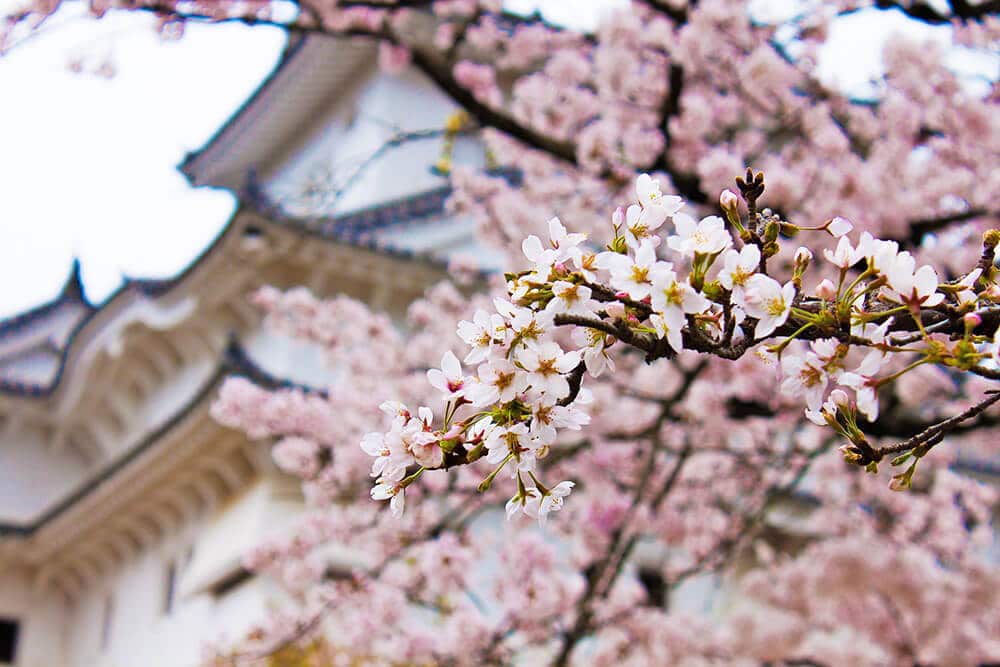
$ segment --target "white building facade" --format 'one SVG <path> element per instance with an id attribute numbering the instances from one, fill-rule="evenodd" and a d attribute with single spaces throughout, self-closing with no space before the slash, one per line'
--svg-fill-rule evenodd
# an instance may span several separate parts
<path id="1" fill-rule="evenodd" d="M 76 265 L 56 300 L 0 324 L 0 665 L 22 667 L 185 667 L 199 664 L 205 642 L 239 637 L 281 597 L 279 589 L 243 570 L 242 554 L 301 509 L 299 486 L 272 466 L 267 443 L 256 443 L 215 423 L 207 412 L 223 378 L 242 373 L 263 384 L 299 374 L 310 351 L 265 333 L 247 296 L 261 284 L 305 285 L 319 295 L 348 294 L 397 315 L 428 286 L 445 277 L 448 257 L 470 252 L 487 265 L 496 260 L 474 243 L 472 222 L 446 214 L 447 179 L 432 169 L 445 141 L 439 130 L 456 107 L 413 71 L 390 76 L 377 70 L 372 45 L 313 37 L 292 42 L 273 74 L 207 145 L 181 165 L 193 185 L 267 194 L 257 206 L 240 208 L 214 242 L 183 274 L 168 280 L 130 280 L 99 307 L 87 302 Z M 458 139 L 455 156 L 474 163 L 483 159 L 473 139 Z M 277 214 L 264 200 L 295 214 L 295 219 Z"/>

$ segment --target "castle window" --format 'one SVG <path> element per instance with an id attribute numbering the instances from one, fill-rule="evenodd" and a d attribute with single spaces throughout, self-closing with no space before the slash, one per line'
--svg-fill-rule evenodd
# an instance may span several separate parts
<path id="1" fill-rule="evenodd" d="M 110 644 L 112 620 L 114 609 L 113 599 L 110 595 L 105 598 L 102 618 L 101 635 L 101 640 L 100 645 L 102 650 L 106 650 Z"/>
<path id="2" fill-rule="evenodd" d="M 239 567 L 234 570 L 214 583 L 209 590 L 214 597 L 220 598 L 225 596 L 246 582 L 253 578 L 253 573 L 243 567 Z"/>
<path id="3" fill-rule="evenodd" d="M 638 577 L 639 581 L 645 590 L 647 595 L 648 605 L 656 607 L 663 608 L 666 603 L 668 590 L 662 573 L 658 570 L 650 568 L 641 568 L 638 573 Z"/>
<path id="4" fill-rule="evenodd" d="M 19 635 L 19 621 L 5 618 L 0 618 L 0 664 L 7 665 L 13 665 L 16 658 Z"/>
<path id="5" fill-rule="evenodd" d="M 164 614 L 168 614 L 172 613 L 176 594 L 177 574 L 177 561 L 171 560 L 168 564 L 165 578 L 165 582 L 163 604 L 163 610 Z"/>

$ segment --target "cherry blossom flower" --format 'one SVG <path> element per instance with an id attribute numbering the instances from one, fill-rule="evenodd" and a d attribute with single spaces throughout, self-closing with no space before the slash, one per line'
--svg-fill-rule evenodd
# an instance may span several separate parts
<path id="1" fill-rule="evenodd" d="M 549 248 L 545 248 L 539 238 L 534 235 L 529 235 L 522 243 L 522 250 L 526 258 L 534 264 L 537 272 L 541 268 L 550 269 L 557 259 L 558 255 L 557 249 Z M 544 275 L 548 275 L 547 269 Z"/>
<path id="2" fill-rule="evenodd" d="M 390 499 L 390 509 L 393 515 L 398 518 L 403 514 L 405 507 L 405 487 L 400 485 L 405 473 L 405 469 L 401 468 L 396 468 L 387 474 L 379 477 L 376 484 L 371 490 L 370 495 L 373 500 L 383 500 Z"/>
<path id="3" fill-rule="evenodd" d="M 498 345 L 502 345 L 505 341 L 507 330 L 507 326 L 503 318 L 498 314 L 491 314 L 481 309 L 476 311 L 472 321 L 463 320 L 458 325 L 457 330 L 460 337 L 471 349 L 464 359 L 465 363 L 472 364 L 484 361 Z"/>
<path id="4" fill-rule="evenodd" d="M 818 410 L 823 402 L 823 398 L 829 379 L 827 372 L 821 359 L 810 351 L 803 356 L 793 355 L 786 355 L 782 358 L 781 365 L 784 378 L 781 384 L 781 390 L 785 395 L 793 397 L 804 396 L 809 410 Z"/>
<path id="5" fill-rule="evenodd" d="M 517 360 L 528 373 L 528 381 L 533 391 L 540 392 L 557 399 L 569 395 L 569 385 L 565 375 L 573 370 L 580 363 L 580 352 L 575 350 L 565 353 L 555 341 L 546 341 L 535 348 L 527 347 L 520 349 L 517 354 Z"/>
<path id="6" fill-rule="evenodd" d="M 464 394 L 464 388 L 466 380 L 460 363 L 455 355 L 449 350 L 443 356 L 441 362 L 441 369 L 431 369 L 427 371 L 428 380 L 432 387 L 441 392 L 449 401 L 461 398 Z"/>
<path id="7" fill-rule="evenodd" d="M 668 245 L 673 249 L 688 257 L 694 257 L 698 255 L 714 255 L 726 249 L 732 245 L 732 238 L 727 229 L 724 221 L 719 216 L 709 216 L 696 223 L 693 217 L 684 214 L 674 215 L 674 222 L 678 235 L 668 237 Z"/>
<path id="8" fill-rule="evenodd" d="M 844 270 L 848 269 L 856 264 L 865 257 L 865 247 L 859 243 L 858 247 L 854 248 L 849 240 L 846 236 L 842 236 L 839 241 L 835 251 L 832 252 L 828 249 L 824 249 L 823 254 L 827 261 L 836 266 Z"/>
<path id="9" fill-rule="evenodd" d="M 544 444 L 550 444 L 556 440 L 557 429 L 562 428 L 573 430 L 579 430 L 585 425 L 590 423 L 590 415 L 573 405 L 567 406 L 558 405 L 553 398 L 544 398 L 531 404 L 532 414 L 530 429 L 531 433 L 537 436 L 539 441 Z"/>
<path id="10" fill-rule="evenodd" d="M 666 339 L 675 352 L 680 352 L 684 349 L 683 346 L 682 329 L 686 321 L 684 314 L 680 311 L 676 309 L 669 309 L 663 313 L 653 313 L 650 317 L 650 321 L 658 337 Z"/>
<path id="11" fill-rule="evenodd" d="M 652 287 L 651 272 L 656 261 L 655 247 L 647 241 L 641 245 L 635 253 L 635 258 L 611 252 L 604 252 L 597 256 L 596 264 L 598 268 L 607 269 L 611 275 L 611 285 L 617 289 L 626 292 L 632 299 L 640 300 L 648 296 Z"/>
<path id="12" fill-rule="evenodd" d="M 536 459 L 536 453 L 541 445 L 536 435 L 530 433 L 528 426 L 522 423 L 496 428 L 490 432 L 485 441 L 485 446 L 488 451 L 486 462 L 495 465 L 501 464 L 511 454 L 517 463 L 512 474 L 516 475 L 518 471 L 523 472 L 530 472 L 534 470 Z"/>
<path id="13" fill-rule="evenodd" d="M 976 282 L 982 274 L 982 268 L 977 268 L 960 280 L 955 286 L 960 289 L 955 294 L 959 307 L 974 308 L 978 301 L 979 297 L 973 288 Z"/>
<path id="14" fill-rule="evenodd" d="M 786 321 L 790 313 L 796 290 L 790 281 L 782 287 L 778 282 L 766 275 L 756 274 L 747 280 L 741 305 L 749 316 L 757 318 L 758 322 L 755 333 L 758 338 L 764 338 L 768 336 Z"/>
<path id="15" fill-rule="evenodd" d="M 899 252 L 895 260 L 885 271 L 889 285 L 882 292 L 889 298 L 914 307 L 932 307 L 944 301 L 944 295 L 937 292 L 938 278 L 936 271 L 930 265 L 925 265 L 915 270 L 915 259 L 908 251 Z"/>
<path id="16" fill-rule="evenodd" d="M 647 174 L 640 174 L 636 180 L 636 191 L 637 199 L 644 209 L 648 208 L 661 210 L 665 218 L 673 215 L 679 211 L 684 205 L 683 199 L 678 196 L 663 196 L 658 181 Z M 662 220 L 656 224 L 657 228 L 663 222 Z"/>
<path id="17" fill-rule="evenodd" d="M 494 302 L 503 315 L 509 319 L 511 329 L 519 343 L 531 345 L 536 343 L 544 337 L 552 327 L 555 313 L 551 311 L 535 311 L 529 308 L 519 307 L 514 306 L 508 302 L 499 299 Z"/>
<path id="18" fill-rule="evenodd" d="M 372 466 L 371 477 L 378 477 L 382 475 L 388 470 L 400 467 L 400 462 L 404 468 L 407 462 L 406 459 L 399 461 L 399 457 L 394 457 L 393 452 L 387 443 L 385 437 L 382 433 L 374 432 L 365 435 L 361 442 L 362 449 L 369 455 L 376 458 Z"/>
<path id="19" fill-rule="evenodd" d="M 511 401 L 527 388 L 528 377 L 510 362 L 504 359 L 494 359 L 480 366 L 477 370 L 478 381 L 468 384 L 465 389 L 465 397 L 478 407 L 489 405 L 497 402 L 506 403 Z"/>
<path id="20" fill-rule="evenodd" d="M 569 233 L 558 217 L 553 217 L 548 222 L 551 248 L 555 251 L 555 261 L 560 262 L 570 259 L 581 244 L 587 239 L 587 235 L 582 233 Z"/>
<path id="21" fill-rule="evenodd" d="M 695 290 L 687 282 L 677 281 L 677 274 L 672 269 L 670 263 L 660 262 L 654 266 L 652 273 L 651 304 L 655 310 L 665 315 L 669 312 L 680 314 L 690 314 L 706 312 L 710 304 L 707 298 Z"/>
<path id="22" fill-rule="evenodd" d="M 587 316 L 592 315 L 600 305 L 591 298 L 592 291 L 589 287 L 575 283 L 563 281 L 555 281 L 552 285 L 553 298 L 548 303 L 545 310 L 555 314 L 566 313 Z"/>
<path id="23" fill-rule="evenodd" d="M 844 218 L 837 216 L 830 220 L 825 227 L 826 231 L 834 237 L 843 237 L 853 229 L 853 224 Z"/>
<path id="24" fill-rule="evenodd" d="M 842 373 L 838 380 L 839 384 L 854 389 L 858 411 L 867 416 L 872 423 L 877 419 L 879 412 L 879 404 L 877 392 L 879 382 L 874 376 L 878 373 L 884 361 L 884 354 L 877 350 L 872 350 L 865 357 L 855 371 Z"/>
<path id="25" fill-rule="evenodd" d="M 609 343 L 609 337 L 606 333 L 592 328 L 580 327 L 573 330 L 573 339 L 575 343 L 582 346 L 583 359 L 589 374 L 593 377 L 600 377 L 605 370 L 614 371 L 615 367 L 614 363 L 606 351 Z"/>
<path id="26" fill-rule="evenodd" d="M 832 301 L 836 299 L 837 293 L 836 287 L 832 281 L 828 279 L 824 279 L 815 287 L 814 292 L 818 297 L 827 301 Z"/>
<path id="27" fill-rule="evenodd" d="M 562 509 L 564 498 L 570 494 L 576 483 L 569 481 L 563 481 L 544 493 L 535 487 L 527 488 L 528 497 L 524 503 L 523 512 L 533 518 L 537 518 L 541 526 L 546 526 L 549 512 L 555 512 Z"/>
<path id="28" fill-rule="evenodd" d="M 839 409 L 849 406 L 849 399 L 846 393 L 840 389 L 834 389 L 823 404 L 820 410 L 805 409 L 805 416 L 812 422 L 820 426 L 824 426 L 828 425 L 829 421 L 836 418 L 836 414 Z"/>
<path id="29" fill-rule="evenodd" d="M 723 267 L 718 276 L 720 283 L 729 291 L 742 290 L 749 278 L 757 272 L 760 260 L 760 248 L 755 244 L 746 244 L 739 252 L 733 249 L 727 250 L 723 257 Z"/>

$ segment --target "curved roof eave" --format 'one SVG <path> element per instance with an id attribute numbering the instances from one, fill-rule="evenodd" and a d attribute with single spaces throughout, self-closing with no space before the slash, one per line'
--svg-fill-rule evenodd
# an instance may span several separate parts
<path id="1" fill-rule="evenodd" d="M 94 336 L 88 336 L 91 330 L 100 327 L 102 323 L 124 311 L 128 305 L 137 301 L 153 301 L 169 295 L 200 267 L 207 258 L 223 245 L 235 227 L 238 212 L 234 212 L 213 241 L 196 256 L 181 273 L 169 279 L 128 279 L 98 307 L 85 302 L 90 309 L 72 328 L 61 350 L 56 372 L 47 384 L 37 384 L 0 378 L 0 396 L 41 400 L 53 397 L 61 386 L 71 359 L 78 354 L 77 350 Z M 49 303 L 17 317 L 26 317 L 36 310 L 52 307 Z"/>

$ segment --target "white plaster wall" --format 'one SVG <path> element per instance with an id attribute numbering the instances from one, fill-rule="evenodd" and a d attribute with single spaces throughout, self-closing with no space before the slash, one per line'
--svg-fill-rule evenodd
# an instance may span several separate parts
<path id="1" fill-rule="evenodd" d="M 0 438 L 0 522 L 28 522 L 74 487 L 90 470 L 73 447 L 54 448 L 37 428 L 24 425 L 12 429 Z"/>
<path id="2" fill-rule="evenodd" d="M 19 622 L 19 634 L 17 652 L 14 665 L 18 667 L 54 667 L 65 663 L 63 634 L 53 630 L 64 628 L 67 620 L 65 601 L 57 596 L 40 599 L 34 594 L 30 572 L 16 568 L 7 568 L 0 572 L 0 616 Z"/>
<path id="3" fill-rule="evenodd" d="M 235 641 L 253 625 L 265 618 L 268 608 L 282 601 L 280 589 L 266 579 L 252 578 L 218 598 L 208 589 L 218 580 L 206 579 L 193 591 L 187 585 L 199 564 L 238 563 L 247 546 L 261 541 L 265 525 L 286 525 L 288 502 L 271 503 L 270 485 L 259 483 L 214 515 L 186 526 L 182 530 L 123 562 L 111 574 L 89 584 L 74 603 L 67 622 L 49 623 L 46 631 L 51 638 L 66 633 L 68 652 L 65 661 L 41 662 L 40 653 L 24 651 L 25 663 L 19 660 L 15 667 L 51 667 L 64 664 L 68 667 L 197 667 L 208 643 Z M 165 608 L 167 574 L 171 561 L 178 565 L 173 608 L 168 614 Z M 105 599 L 113 599 L 108 645 L 101 647 Z M 36 598 L 28 606 L 46 604 Z"/>
<path id="4" fill-rule="evenodd" d="M 447 118 L 457 107 L 425 78 L 412 69 L 400 74 L 390 74 L 375 70 L 357 86 L 336 98 L 327 115 L 319 119 L 303 144 L 276 172 L 268 186 L 271 191 L 279 194 L 288 207 L 299 213 L 312 212 L 330 214 L 348 212 L 444 185 L 448 180 L 430 171 L 441 153 L 442 139 L 438 137 L 412 141 L 390 149 L 366 166 L 335 201 L 326 200 L 322 205 L 306 201 L 300 196 L 307 183 L 319 181 L 328 189 L 340 190 L 360 164 L 372 155 L 396 132 L 443 128 Z M 482 165 L 483 153 L 477 140 L 461 138 L 456 142 L 455 157 L 461 164 Z"/>

